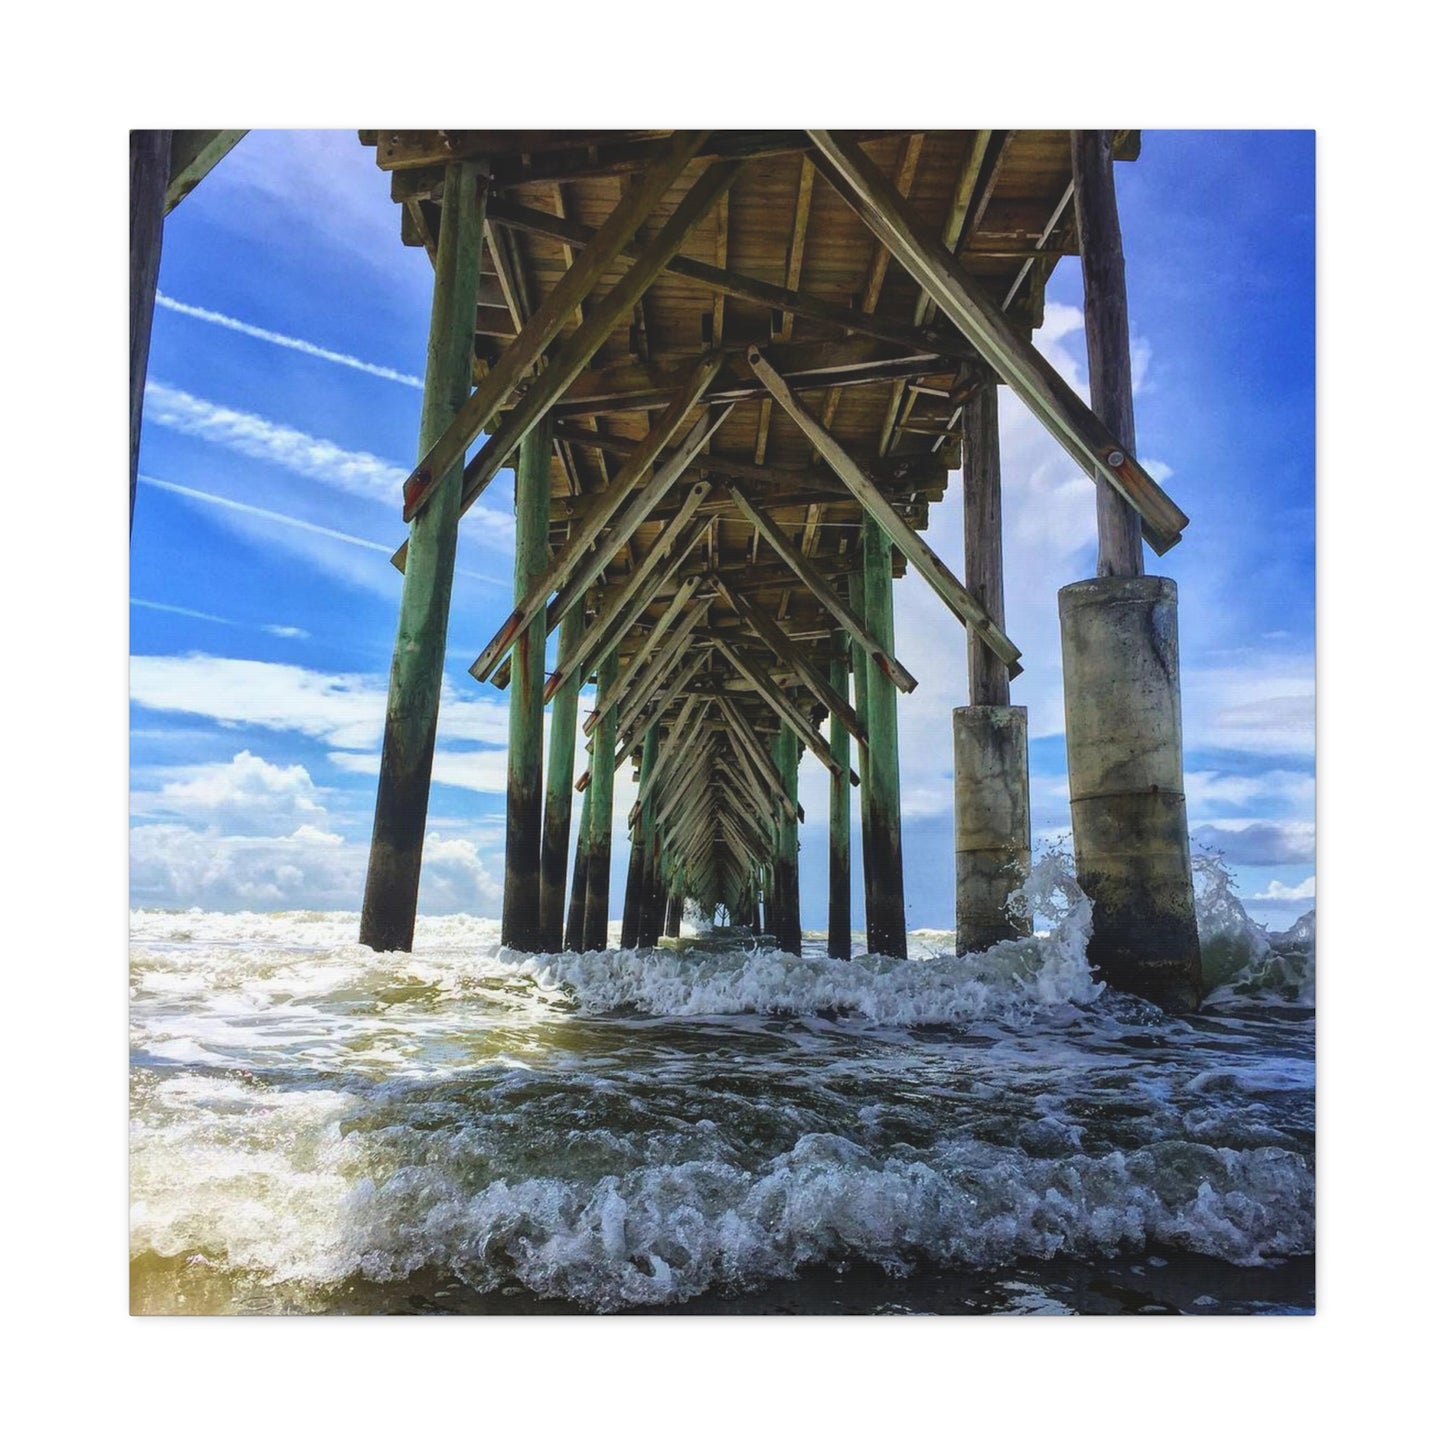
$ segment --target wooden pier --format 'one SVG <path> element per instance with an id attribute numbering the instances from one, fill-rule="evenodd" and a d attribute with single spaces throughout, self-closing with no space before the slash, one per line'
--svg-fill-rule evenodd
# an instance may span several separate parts
<path id="1" fill-rule="evenodd" d="M 621 912 L 628 947 L 675 935 L 684 899 L 798 949 L 798 767 L 807 754 L 829 773 L 829 953 L 850 951 L 851 818 L 857 793 L 869 951 L 907 955 L 897 718 L 923 670 L 952 666 L 970 723 L 955 726 L 955 747 L 988 749 L 1008 731 L 1008 761 L 957 754 L 974 793 L 959 793 L 959 947 L 1008 934 L 1001 899 L 1028 855 L 1026 730 L 1008 687 L 1025 663 L 1004 628 L 996 388 L 1007 384 L 1100 489 L 1100 580 L 1137 580 L 1144 541 L 1158 554 L 1178 542 L 1187 519 L 1134 456 L 1123 273 L 1111 168 L 1139 154 L 1138 131 L 376 131 L 359 133 L 389 180 L 405 244 L 425 248 L 437 272 L 418 461 L 403 490 L 394 564 L 405 573 L 361 937 L 376 949 L 411 946 L 458 525 L 504 467 L 516 471 L 517 544 L 513 609 L 450 644 L 476 647 L 476 683 L 511 693 L 503 942 L 531 950 L 605 947 L 608 912 Z M 1092 410 L 1033 347 L 1050 272 L 1084 243 Z M 895 654 L 892 583 L 913 566 L 969 635 L 922 658 Z M 625 899 L 609 898 L 614 775 L 624 765 L 637 773 Z M 963 469 L 966 536 L 927 540 L 929 510 Z M 580 686 L 596 683 L 583 755 L 572 756 Z M 572 806 L 581 812 L 569 905 L 563 909 Z M 552 708 L 550 756 L 542 756 L 545 708 Z M 988 777 L 1014 801 L 998 807 Z"/>

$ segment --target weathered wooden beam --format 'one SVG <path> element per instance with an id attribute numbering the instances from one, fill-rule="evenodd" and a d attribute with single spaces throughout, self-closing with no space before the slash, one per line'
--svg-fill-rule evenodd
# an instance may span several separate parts
<path id="1" fill-rule="evenodd" d="M 169 169 L 171 132 L 161 130 L 135 130 L 130 132 L 129 310 L 130 450 L 129 514 L 133 528 L 143 404 L 158 274 L 163 240 L 164 203 Z"/>
<path id="2" fill-rule="evenodd" d="M 796 824 L 785 821 L 776 829 L 776 847 L 774 855 L 775 889 L 778 916 L 772 928 L 782 951 L 801 954 L 801 934 L 799 888 L 798 838 Z M 774 757 L 789 793 L 795 798 L 798 784 L 798 737 L 785 729 L 780 731 L 775 742 Z"/>
<path id="3" fill-rule="evenodd" d="M 785 813 L 792 819 L 795 813 L 798 821 L 802 821 L 802 808 L 789 794 L 785 784 L 768 752 L 764 749 L 733 699 L 720 692 L 714 698 L 720 712 L 730 725 L 730 737 L 744 748 L 769 790 L 782 801 Z"/>
<path id="4" fill-rule="evenodd" d="M 1035 349 L 1015 334 L 977 282 L 963 272 L 949 252 L 925 233 L 913 212 L 853 140 L 824 131 L 810 132 L 823 158 L 819 167 L 870 228 L 874 230 L 986 360 L 1091 477 L 1102 474 L 1138 513 L 1150 544 L 1161 553 L 1177 542 L 1188 519 L 1122 444 Z"/>
<path id="5" fill-rule="evenodd" d="M 844 773 L 850 768 L 849 735 L 840 716 L 834 713 L 830 721 L 830 750 L 840 769 L 830 777 L 829 802 L 829 870 L 828 957 L 840 959 L 851 959 L 850 791 Z M 837 658 L 831 663 L 831 687 L 842 696 L 846 693 L 848 671 L 846 659 Z"/>
<path id="6" fill-rule="evenodd" d="M 509 700 L 504 869 L 501 930 L 502 946 L 532 951 L 542 949 L 540 862 L 543 818 L 542 689 L 545 668 L 546 620 L 539 616 L 530 622 L 513 650 L 514 664 Z M 514 592 L 522 597 L 547 563 L 547 502 L 550 485 L 551 440 L 545 415 L 523 440 L 515 482 Z"/>
<path id="7" fill-rule="evenodd" d="M 674 630 L 679 617 L 703 582 L 701 575 L 683 580 L 656 626 L 649 625 L 639 645 L 631 655 L 628 664 L 620 673 L 616 683 L 606 696 L 599 695 L 583 725 L 584 732 L 590 737 L 602 712 L 615 707 L 621 698 L 628 695 L 648 659 L 660 645 L 670 644 L 676 635 Z M 686 626 L 689 632 L 706 612 L 705 605 L 700 613 L 694 609 Z"/>
<path id="8" fill-rule="evenodd" d="M 621 201 L 598 232 L 594 241 L 557 283 L 444 432 L 429 449 L 403 485 L 404 519 L 408 521 L 424 506 L 439 478 L 461 459 L 475 438 L 490 426 L 496 414 L 560 331 L 570 314 L 595 285 L 683 171 L 706 137 L 704 132 L 678 132 L 667 153 Z"/>
<path id="9" fill-rule="evenodd" d="M 390 679 L 372 840 L 361 915 L 360 941 L 376 950 L 411 949 L 438 714 L 454 565 L 462 470 L 458 461 L 441 478 L 433 506 L 412 521 L 409 541 L 414 563 L 405 574 Z M 474 306 L 485 204 L 483 178 L 475 165 L 460 164 L 447 168 L 423 393 L 420 450 L 426 454 L 464 403 L 470 385 Z"/>
<path id="10" fill-rule="evenodd" d="M 543 830 L 540 854 L 540 928 L 544 952 L 559 952 L 564 944 L 564 921 L 567 861 L 572 805 L 571 781 L 575 755 L 576 720 L 580 679 L 574 674 L 553 699 L 547 768 Z M 585 618 L 578 609 L 563 619 L 558 646 L 574 646 Z"/>
<path id="11" fill-rule="evenodd" d="M 683 664 L 680 672 L 668 679 L 693 628 L 688 628 L 667 648 L 655 657 L 623 707 L 618 710 L 617 727 L 623 746 L 632 739 L 645 711 L 654 722 L 677 695 L 690 681 L 706 660 L 706 654 L 700 652 Z M 706 607 L 694 608 L 692 618 L 694 628 L 705 614 Z"/>
<path id="12" fill-rule="evenodd" d="M 580 566 L 586 575 L 580 586 L 585 589 L 606 564 L 607 557 L 620 548 L 644 520 L 722 419 L 701 418 L 693 428 L 691 451 L 686 444 L 652 475 L 639 496 L 633 497 L 634 489 L 672 438 L 716 374 L 722 358 L 713 355 L 699 365 L 689 383 L 678 395 L 585 517 L 578 518 L 568 539 L 471 666 L 470 671 L 478 681 L 485 681 L 512 644 L 513 639 L 545 608 L 548 598 L 575 580 Z M 605 551 L 599 551 L 590 568 L 583 566 L 594 543 L 625 502 L 631 498 L 634 504 Z"/>
<path id="13" fill-rule="evenodd" d="M 1135 450 L 1135 440 L 1125 263 L 1110 153 L 1111 131 L 1071 131 L 1076 226 L 1079 236 L 1091 402 L 1094 411 L 1130 453 Z M 1097 576 L 1138 576 L 1144 572 L 1140 517 L 1106 484 L 1108 478 L 1099 474 L 1096 502 L 1098 529 Z"/>
<path id="14" fill-rule="evenodd" d="M 881 676 L 870 659 L 867 692 L 868 763 L 861 798 L 863 831 L 872 863 L 867 920 L 867 951 L 897 958 L 907 958 L 907 934 L 901 837 L 901 796 L 899 770 L 896 692 L 882 685 Z M 863 523 L 863 574 L 865 614 L 871 629 L 888 645 L 893 638 L 891 543 L 883 528 L 870 515 Z"/>
<path id="15" fill-rule="evenodd" d="M 961 360 L 977 357 L 974 347 L 950 328 L 911 326 L 796 290 L 796 282 L 780 286 L 678 255 L 663 268 L 666 273 L 694 282 L 722 296 L 731 296 L 782 312 L 786 318 L 798 317 L 837 327 L 848 333 L 871 336 Z M 594 233 L 590 227 L 501 199 L 492 202 L 492 219 L 499 224 L 573 244 L 585 244 Z M 714 321 L 713 345 L 722 345 L 722 331 Z M 623 256 L 636 256 L 640 247 L 624 247 Z"/>
<path id="16" fill-rule="evenodd" d="M 702 602 L 693 605 L 670 633 L 666 634 L 661 647 L 652 654 L 651 660 L 625 693 L 626 700 L 619 708 L 619 732 L 623 737 L 630 736 L 634 722 L 653 700 L 659 685 L 668 674 L 696 628 L 706 619 L 709 604 Z M 593 715 L 600 719 L 601 712 L 617 704 L 615 696 L 604 705 L 599 703 L 599 713 Z"/>
<path id="17" fill-rule="evenodd" d="M 849 489 L 868 515 L 884 528 L 889 537 L 959 620 L 974 631 L 1004 662 L 1014 676 L 1019 672 L 1019 651 L 976 600 L 916 532 L 905 523 L 888 500 L 841 444 L 816 420 L 757 349 L 749 351 L 749 362 L 767 387 Z"/>
<path id="18" fill-rule="evenodd" d="M 581 951 L 584 947 L 584 935 L 588 868 L 590 856 L 590 822 L 592 795 L 590 785 L 583 794 L 579 818 L 579 829 L 576 843 L 570 895 L 567 910 L 565 937 L 565 948 L 570 951 Z"/>
<path id="19" fill-rule="evenodd" d="M 494 187 L 507 187 L 541 181 L 564 181 L 630 173 L 653 165 L 668 145 L 667 131 L 518 132 L 474 130 L 382 130 L 363 133 L 375 136 L 377 166 L 384 171 L 429 168 L 469 156 L 485 156 L 491 161 Z M 741 160 L 808 150 L 808 135 L 800 130 L 725 130 L 710 135 L 698 153 L 712 159 Z M 861 131 L 864 138 L 892 133 L 885 131 Z"/>
<path id="20" fill-rule="evenodd" d="M 822 342 L 791 342 L 769 348 L 774 368 L 799 390 L 871 384 L 883 380 L 926 376 L 952 370 L 952 360 L 931 349 L 905 348 L 870 337 L 855 336 L 848 339 Z M 641 364 L 627 363 L 597 369 L 579 377 L 556 402 L 558 414 L 563 416 L 652 409 L 665 406 L 685 380 L 691 362 Z M 749 400 L 767 393 L 747 364 L 745 350 L 724 349 L 727 359 L 709 398 L 715 402 Z"/>
<path id="21" fill-rule="evenodd" d="M 607 935 L 615 773 L 613 768 L 609 766 L 593 770 L 589 791 L 592 795 L 589 820 L 586 902 L 583 929 L 583 947 L 587 950 L 601 950 L 607 948 Z M 602 659 L 598 669 L 597 686 L 604 690 L 615 677 L 616 657 L 610 653 Z M 597 756 L 610 759 L 615 740 L 612 720 L 604 720 L 598 739 L 601 750 Z"/>
<path id="22" fill-rule="evenodd" d="M 244 130 L 170 131 L 168 178 L 165 190 L 164 213 L 168 215 L 239 141 L 248 132 Z"/>
<path id="23" fill-rule="evenodd" d="M 544 692 L 548 700 L 567 674 L 579 668 L 585 672 L 601 654 L 602 649 L 613 645 L 635 618 L 636 612 L 619 625 L 626 610 L 650 580 L 655 579 L 653 590 L 673 572 L 700 536 L 708 523 L 704 520 L 692 526 L 693 514 L 710 488 L 709 483 L 697 483 L 691 489 L 683 506 L 654 543 L 636 569 L 602 606 L 594 622 L 581 639 L 575 654 L 560 658 Z"/>
<path id="24" fill-rule="evenodd" d="M 743 594 L 734 592 L 720 579 L 714 579 L 718 594 L 800 680 L 829 713 L 838 719 L 850 734 L 866 747 L 867 739 L 863 724 L 845 698 L 841 697 L 776 622 L 761 609 L 754 606 Z"/>
<path id="25" fill-rule="evenodd" d="M 996 383 L 982 383 L 965 403 L 962 463 L 965 577 L 971 593 L 990 616 L 1003 625 L 1004 613 L 1002 542 L 1000 449 Z M 1007 705 L 1010 700 L 1009 671 L 1002 659 L 971 629 L 968 641 L 969 702 L 974 705 Z"/>
<path id="26" fill-rule="evenodd" d="M 728 486 L 729 495 L 743 517 L 751 523 L 812 594 L 866 653 L 874 658 L 892 685 L 904 693 L 913 691 L 918 682 L 907 669 L 872 637 L 864 623 L 844 601 L 812 562 L 796 550 L 773 521 L 757 508 L 739 487 Z"/>
<path id="27" fill-rule="evenodd" d="M 708 705 L 694 693 L 684 699 L 677 717 L 666 726 L 659 750 L 659 766 L 657 774 L 641 784 L 635 810 L 652 793 L 659 783 L 666 779 L 690 753 L 685 751 L 684 744 L 690 745 L 703 727 Z M 694 720 L 693 714 L 700 706 L 702 710 Z"/>
<path id="28" fill-rule="evenodd" d="M 721 639 L 714 639 L 716 648 L 754 688 L 831 774 L 837 771 L 838 767 L 823 740 L 810 721 L 765 671 L 752 663 L 745 655 Z"/>
<path id="29" fill-rule="evenodd" d="M 676 252 L 719 195 L 736 179 L 737 166 L 716 166 L 697 181 L 632 268 L 608 290 L 583 325 L 568 338 L 545 371 L 506 414 L 500 426 L 467 465 L 464 476 L 463 509 L 469 507 L 486 489 L 534 418 L 583 373 L 600 347 L 651 283 L 664 260 Z"/>

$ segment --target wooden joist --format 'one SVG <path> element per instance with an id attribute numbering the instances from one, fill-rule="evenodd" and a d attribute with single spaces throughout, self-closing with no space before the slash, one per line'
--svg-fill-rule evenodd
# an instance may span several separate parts
<path id="1" fill-rule="evenodd" d="M 904 522 L 878 488 L 840 443 L 811 415 L 757 349 L 749 351 L 749 361 L 774 398 L 779 402 L 849 489 L 866 512 L 883 528 L 894 545 L 910 560 L 948 608 L 1004 661 L 1012 677 L 1019 674 L 1019 651 L 990 618 L 982 606 L 912 528 Z"/>
<path id="2" fill-rule="evenodd" d="M 678 255 L 666 264 L 663 271 L 716 292 L 780 311 L 787 317 L 796 316 L 834 326 L 846 332 L 873 336 L 903 345 L 963 359 L 976 357 L 975 348 L 949 327 L 908 325 L 799 291 L 790 273 L 789 284 L 777 285 Z M 576 245 L 585 245 L 594 233 L 588 226 L 503 200 L 493 202 L 491 218 L 495 223 Z M 624 249 L 623 256 L 634 257 L 641 248 L 633 246 Z M 721 330 L 714 322 L 714 346 L 721 342 Z"/>
<path id="3" fill-rule="evenodd" d="M 584 299 L 684 170 L 706 137 L 704 132 L 679 132 L 670 143 L 668 152 L 621 201 L 598 232 L 594 240 L 527 321 L 520 334 L 470 396 L 444 434 L 433 445 L 403 485 L 404 519 L 409 520 L 425 503 L 438 481 L 490 424 L 500 408 L 539 359 L 577 305 Z"/>
<path id="4" fill-rule="evenodd" d="M 871 636 L 863 622 L 812 563 L 795 548 L 772 520 L 751 501 L 747 494 L 735 485 L 729 485 L 728 493 L 741 515 L 751 523 L 814 596 L 868 655 L 873 657 L 883 672 L 898 690 L 907 693 L 916 689 L 917 681 L 894 656 Z"/>
<path id="5" fill-rule="evenodd" d="M 1178 542 L 1188 518 L 1040 354 L 1014 332 L 975 280 L 967 275 L 941 245 L 928 236 L 909 207 L 854 141 L 826 131 L 810 132 L 821 153 L 820 168 L 875 234 L 886 240 L 894 254 L 1019 396 L 1090 477 L 1103 476 L 1138 513 L 1150 545 L 1160 554 Z"/>
<path id="6" fill-rule="evenodd" d="M 171 131 L 169 178 L 165 190 L 164 212 L 168 215 L 248 132 L 244 129 L 239 130 Z"/>

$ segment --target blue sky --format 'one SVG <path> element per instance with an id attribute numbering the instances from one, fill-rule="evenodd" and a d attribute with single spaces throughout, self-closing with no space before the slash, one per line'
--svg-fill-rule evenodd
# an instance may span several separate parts
<path id="1" fill-rule="evenodd" d="M 358 907 L 400 580 L 387 558 L 402 535 L 398 489 L 414 455 L 431 275 L 423 252 L 402 247 L 387 182 L 353 132 L 252 132 L 167 221 L 131 555 L 131 902 L 155 907 Z M 1192 519 L 1181 545 L 1145 566 L 1179 581 L 1189 818 L 1197 842 L 1224 850 L 1254 916 L 1278 928 L 1314 904 L 1314 144 L 1309 132 L 1145 132 L 1142 159 L 1116 169 L 1127 256 L 1140 454 Z M 424 912 L 499 911 L 506 697 L 465 670 L 510 605 L 510 473 L 463 522 L 422 896 Z M 1013 399 L 1002 397 L 1007 626 L 1026 664 L 1013 697 L 1030 708 L 1034 823 L 1041 842 L 1068 829 L 1055 594 L 1093 569 L 1093 487 Z M 950 928 L 953 885 L 949 710 L 965 701 L 965 634 L 912 574 L 897 587 L 898 655 L 926 681 L 900 704 L 909 926 Z M 801 874 L 805 928 L 826 922 L 826 774 L 804 758 Z M 1054 274 L 1041 346 L 1068 379 L 1085 388 L 1078 265 L 1067 262 Z M 956 481 L 930 521 L 929 542 L 961 572 L 961 502 Z M 619 912 L 626 848 L 614 840 L 614 912 Z M 618 821 L 634 792 L 619 775 Z M 957 665 L 939 665 L 940 638 Z"/>

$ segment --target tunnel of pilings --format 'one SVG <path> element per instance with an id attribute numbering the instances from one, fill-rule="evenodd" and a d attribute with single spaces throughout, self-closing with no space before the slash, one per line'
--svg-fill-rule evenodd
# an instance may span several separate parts
<path id="1" fill-rule="evenodd" d="M 978 950 L 1030 927 L 1007 903 L 1030 863 L 1027 712 L 1009 697 L 1024 660 L 1006 633 L 997 388 L 1007 385 L 1097 487 L 1097 575 L 1057 580 L 1074 850 L 1080 882 L 1096 904 L 1090 961 L 1105 979 L 1177 1009 L 1198 1005 L 1200 981 L 1183 787 L 1175 585 L 1144 566 L 1179 541 L 1188 519 L 1135 458 L 1124 260 L 1112 170 L 1140 156 L 1138 131 L 892 131 L 361 131 L 398 204 L 402 243 L 427 250 L 434 280 L 417 464 L 404 486 L 395 556 L 402 587 L 360 938 L 376 950 L 412 947 L 459 524 L 502 469 L 516 473 L 514 608 L 474 643 L 476 684 L 506 690 L 509 709 L 503 943 L 541 952 L 607 946 L 615 778 L 624 766 L 636 777 L 620 941 L 630 948 L 677 936 L 685 903 L 800 951 L 798 772 L 805 752 L 829 773 L 829 954 L 850 956 L 852 870 L 862 867 L 867 951 L 907 956 L 897 720 L 923 668 L 953 670 L 957 948 Z M 162 218 L 239 132 L 134 132 L 132 138 L 132 424 L 137 427 Z M 1081 257 L 1091 399 L 1086 405 L 1033 345 L 1049 275 L 1063 256 Z M 912 566 L 967 634 L 923 659 L 896 655 L 892 584 Z M 954 473 L 962 476 L 963 545 L 922 536 Z M 849 856 L 855 796 L 862 857 Z M 577 748 L 580 689 L 593 691 Z"/>

